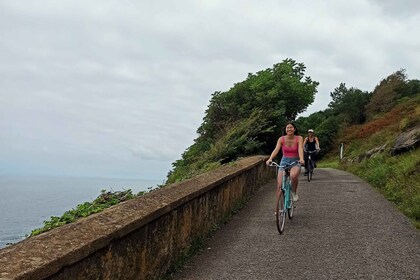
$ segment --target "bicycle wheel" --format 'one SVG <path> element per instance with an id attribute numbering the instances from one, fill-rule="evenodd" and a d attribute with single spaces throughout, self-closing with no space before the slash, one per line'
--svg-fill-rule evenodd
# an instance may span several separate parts
<path id="1" fill-rule="evenodd" d="M 293 217 L 294 209 L 294 205 L 293 198 L 291 194 L 291 184 L 289 180 L 288 185 L 289 194 L 290 195 L 286 196 L 289 201 L 288 205 L 287 206 L 287 211 L 289 219 L 292 219 Z"/>
<path id="2" fill-rule="evenodd" d="M 277 228 L 280 234 L 282 234 L 284 230 L 285 224 L 286 212 L 284 200 L 284 195 L 282 191 L 277 199 L 276 208 L 276 220 Z"/>
<path id="3" fill-rule="evenodd" d="M 312 165 L 312 161 L 310 157 L 308 158 L 307 167 L 307 178 L 308 182 L 310 182 L 312 178 L 312 172 L 313 170 Z"/>
<path id="4" fill-rule="evenodd" d="M 312 180 L 313 172 L 314 168 L 312 160 L 310 163 L 311 165 L 311 169 L 309 174 L 308 172 L 308 179 L 310 177 L 309 181 Z"/>

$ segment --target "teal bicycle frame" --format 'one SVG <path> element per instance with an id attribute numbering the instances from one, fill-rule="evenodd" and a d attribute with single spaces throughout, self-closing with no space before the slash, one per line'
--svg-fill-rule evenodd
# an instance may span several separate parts
<path id="1" fill-rule="evenodd" d="M 299 160 L 288 165 L 281 166 L 274 162 L 269 165 L 277 167 L 276 175 L 278 176 L 278 171 L 283 171 L 282 178 L 282 183 L 281 190 L 280 194 L 277 194 L 276 209 L 276 220 L 277 228 L 280 234 L 282 234 L 284 230 L 286 217 L 286 211 L 290 220 L 293 218 L 294 206 L 293 199 L 291 194 L 292 190 L 290 175 L 290 169 L 295 166 L 299 164 Z"/>

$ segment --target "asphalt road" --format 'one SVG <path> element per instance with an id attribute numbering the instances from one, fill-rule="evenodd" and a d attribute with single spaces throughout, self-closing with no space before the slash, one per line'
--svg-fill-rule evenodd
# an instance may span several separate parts
<path id="1" fill-rule="evenodd" d="M 313 180 L 309 183 L 302 174 L 298 191 L 299 199 L 293 220 L 287 220 L 284 233 L 279 235 L 276 228 L 274 212 L 275 179 L 258 190 L 248 204 L 206 242 L 203 250 L 192 258 L 174 275 L 173 279 L 339 279 L 420 279 L 420 234 L 400 212 L 378 192 L 362 180 L 346 172 L 332 169 L 316 169 Z"/>

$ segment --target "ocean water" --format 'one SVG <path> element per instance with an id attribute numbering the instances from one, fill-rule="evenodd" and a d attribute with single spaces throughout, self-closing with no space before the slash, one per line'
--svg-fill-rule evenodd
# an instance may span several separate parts
<path id="1" fill-rule="evenodd" d="M 134 194 L 154 188 L 164 181 L 150 180 L 124 179 L 94 178 L 58 177 L 36 176 L 29 177 L 7 176 L 0 176 L 0 249 L 22 240 L 35 229 L 44 226 L 43 221 L 49 220 L 51 216 L 60 216 L 66 211 L 75 208 L 79 204 L 92 201 L 100 195 L 101 190 L 114 191 L 119 191 L 131 189 Z"/>

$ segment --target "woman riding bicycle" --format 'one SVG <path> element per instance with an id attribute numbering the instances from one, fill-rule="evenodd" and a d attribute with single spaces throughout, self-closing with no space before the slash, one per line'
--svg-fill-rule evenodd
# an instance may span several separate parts
<path id="1" fill-rule="evenodd" d="M 294 124 L 289 122 L 284 128 L 283 135 L 278 140 L 275 148 L 266 162 L 267 165 L 269 165 L 277 155 L 281 148 L 283 155 L 280 164 L 280 166 L 286 165 L 298 161 L 302 166 L 304 163 L 303 142 L 303 138 L 298 135 L 298 130 Z M 297 189 L 298 185 L 298 180 L 300 172 L 300 166 L 293 166 L 290 171 L 290 176 L 292 184 L 292 191 L 293 201 L 298 201 Z M 282 185 L 282 172 L 279 172 L 277 179 L 277 189 L 280 190 Z"/>
<path id="2" fill-rule="evenodd" d="M 320 146 L 318 138 L 314 135 L 314 131 L 313 129 L 309 129 L 308 131 L 308 135 L 304 140 L 303 144 L 305 153 L 305 159 L 304 157 L 305 163 L 305 175 L 309 174 L 308 173 L 308 168 L 307 166 L 309 154 L 308 155 L 307 151 L 318 151 L 320 150 Z M 312 155 L 312 159 L 315 165 L 317 153 L 313 153 Z M 316 167 L 316 165 L 313 166 Z"/>

